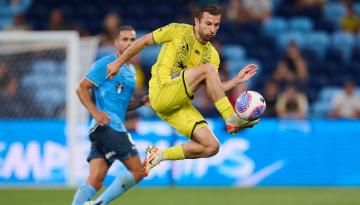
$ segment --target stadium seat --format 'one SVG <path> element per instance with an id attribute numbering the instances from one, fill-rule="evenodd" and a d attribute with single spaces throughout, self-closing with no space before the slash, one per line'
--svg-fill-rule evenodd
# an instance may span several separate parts
<path id="1" fill-rule="evenodd" d="M 107 55 L 110 55 L 114 53 L 115 49 L 115 47 L 111 46 L 102 46 L 101 48 L 100 46 L 97 52 L 96 57 L 97 60 Z"/>
<path id="2" fill-rule="evenodd" d="M 36 75 L 37 74 L 50 74 L 50 75 L 54 73 L 58 69 L 59 65 L 57 62 L 58 61 L 50 60 L 36 60 L 38 61 L 33 61 L 31 65 L 31 73 Z"/>
<path id="3" fill-rule="evenodd" d="M 263 24 L 263 30 L 265 33 L 265 35 L 274 37 L 282 33 L 287 30 L 286 21 L 282 18 L 272 18 L 268 20 Z"/>
<path id="4" fill-rule="evenodd" d="M 342 57 L 345 62 L 347 62 L 351 59 L 352 49 L 354 42 L 354 38 L 351 34 L 343 32 L 337 32 L 333 34 L 332 39 L 332 47 L 341 52 Z"/>
<path id="5" fill-rule="evenodd" d="M 240 70 L 244 67 L 249 64 L 254 64 L 258 65 L 258 70 L 256 75 L 250 79 L 247 83 L 247 87 L 251 88 L 255 83 L 259 77 L 260 75 L 261 77 L 262 66 L 261 62 L 257 59 L 253 58 L 249 58 L 245 59 L 241 59 L 231 60 L 227 61 L 228 70 L 229 72 L 229 76 L 232 77 L 236 76 Z"/>
<path id="6" fill-rule="evenodd" d="M 272 9 L 273 13 L 275 13 L 277 8 L 278 8 L 281 3 L 282 3 L 281 0 L 271 0 L 272 2 Z"/>
<path id="7" fill-rule="evenodd" d="M 308 33 L 311 32 L 314 26 L 312 20 L 306 17 L 296 17 L 289 20 L 288 25 L 289 29 L 292 31 L 304 33 Z"/>
<path id="8" fill-rule="evenodd" d="M 360 17 L 360 3 L 359 2 L 354 4 L 354 9 L 358 17 L 359 15 Z"/>
<path id="9" fill-rule="evenodd" d="M 139 38 L 151 32 L 152 31 L 144 30 L 137 30 L 136 32 L 137 38 Z"/>
<path id="10" fill-rule="evenodd" d="M 360 49 L 360 33 L 357 34 L 353 36 L 354 38 L 354 47 Z"/>
<path id="11" fill-rule="evenodd" d="M 305 36 L 302 34 L 298 32 L 284 32 L 278 36 L 278 45 L 281 50 L 282 50 L 291 42 L 295 42 L 298 46 L 300 49 L 304 48 L 305 42 Z"/>
<path id="12" fill-rule="evenodd" d="M 161 47 L 159 45 L 157 46 L 151 46 L 147 47 L 140 53 L 142 61 L 143 64 L 147 65 L 151 65 L 155 63 L 157 58 L 157 54 L 159 53 Z"/>
<path id="13" fill-rule="evenodd" d="M 325 9 L 324 11 L 325 19 L 330 21 L 333 22 L 338 28 L 340 21 L 341 17 L 345 15 L 346 14 L 346 10 L 342 3 L 338 2 L 333 2 L 325 4 Z"/>
<path id="14" fill-rule="evenodd" d="M 320 100 L 326 102 L 331 102 L 332 98 L 332 97 L 335 93 L 340 91 L 341 89 L 340 87 L 334 86 L 328 86 L 321 89 L 319 96 L 320 96 Z"/>
<path id="15" fill-rule="evenodd" d="M 327 34 L 327 33 L 319 31 L 320 32 L 313 32 L 306 35 L 306 39 L 305 46 L 307 49 L 316 51 L 317 56 L 321 59 L 322 59 L 325 57 L 326 51 L 329 45 L 329 37 Z"/>
<path id="16" fill-rule="evenodd" d="M 235 60 L 244 58 L 246 56 L 246 52 L 244 48 L 242 46 L 234 44 L 227 44 L 229 45 L 224 45 L 222 49 L 222 53 L 226 59 L 231 60 Z"/>
<path id="17" fill-rule="evenodd" d="M 332 97 L 335 93 L 340 91 L 341 89 L 340 87 L 330 86 L 322 89 L 321 89 L 319 97 L 317 101 L 313 104 L 311 109 L 312 111 L 312 117 L 319 117 L 323 118 L 326 117 L 331 108 L 331 105 Z"/>

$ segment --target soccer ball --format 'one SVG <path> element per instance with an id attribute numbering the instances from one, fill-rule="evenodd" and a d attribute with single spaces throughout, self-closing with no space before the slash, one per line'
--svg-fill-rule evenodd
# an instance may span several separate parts
<path id="1" fill-rule="evenodd" d="M 262 95 L 257 92 L 253 91 L 244 91 L 244 92 L 240 94 L 237 98 L 235 105 L 235 109 L 236 111 L 242 119 L 249 120 L 249 121 L 257 119 L 261 117 L 261 116 L 264 112 L 266 108 L 266 103 Z"/>

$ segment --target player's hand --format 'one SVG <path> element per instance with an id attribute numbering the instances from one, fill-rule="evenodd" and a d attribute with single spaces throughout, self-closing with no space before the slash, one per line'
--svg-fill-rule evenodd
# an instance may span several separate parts
<path id="1" fill-rule="evenodd" d="M 121 66 L 117 61 L 114 61 L 110 63 L 107 66 L 107 72 L 106 79 L 111 79 L 116 75 L 119 70 Z"/>
<path id="2" fill-rule="evenodd" d="M 257 70 L 257 65 L 253 64 L 250 64 L 246 66 L 242 69 L 240 71 L 237 76 L 238 83 L 240 84 L 245 82 L 250 79 L 250 78 L 256 74 Z"/>
<path id="3" fill-rule="evenodd" d="M 99 112 L 95 113 L 93 117 L 94 117 L 94 118 L 100 126 L 104 126 L 108 124 L 110 122 L 110 118 L 107 113 L 103 112 Z"/>

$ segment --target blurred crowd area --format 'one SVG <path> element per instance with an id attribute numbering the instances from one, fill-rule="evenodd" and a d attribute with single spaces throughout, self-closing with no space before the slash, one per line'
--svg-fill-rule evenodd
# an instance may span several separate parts
<path id="1" fill-rule="evenodd" d="M 5 31 L 34 30 L 77 30 L 81 37 L 96 36 L 100 39 L 96 59 L 114 52 L 112 34 L 119 25 L 132 25 L 137 31 L 137 35 L 141 36 L 171 22 L 193 23 L 194 12 L 202 5 L 210 3 L 220 4 L 224 10 L 220 29 L 213 44 L 222 56 L 219 72 L 221 80 L 225 81 L 237 75 L 240 69 L 250 63 L 256 63 L 260 68 L 255 77 L 246 84 L 235 88 L 227 94 L 233 104 L 238 95 L 245 90 L 255 90 L 263 94 L 267 103 L 266 117 L 276 117 L 286 119 L 329 118 L 360 118 L 360 112 L 360 77 L 360 2 L 347 0 L 338 1 L 330 0 L 187 0 L 170 0 L 166 1 L 154 0 L 133 1 L 129 0 L 114 1 L 96 0 L 91 1 L 83 0 L 10 0 L 0 2 L 0 29 Z M 19 71 L 14 63 L 9 63 L 11 59 L 26 59 L 23 55 L 19 56 L 0 56 L 0 118 L 28 117 L 41 118 L 60 118 L 64 116 L 65 98 L 64 51 L 51 50 L 45 52 L 59 52 L 44 59 L 40 53 L 35 56 L 36 62 L 26 62 L 27 68 Z M 156 46 L 144 50 L 141 54 L 132 59 L 137 71 L 137 97 L 147 93 L 147 83 L 150 77 L 151 66 L 155 61 L 160 47 Z M 217 112 L 203 88 L 197 92 L 193 103 L 207 117 L 219 117 Z M 140 117 L 154 117 L 154 113 L 147 107 L 130 114 L 129 119 Z M 45 78 L 52 83 L 50 87 L 36 83 Z M 29 112 L 28 106 L 31 102 L 35 105 Z M 56 75 L 57 79 L 51 79 L 50 75 Z M 28 89 L 36 89 L 35 95 Z M 50 74 L 45 77 L 46 69 Z"/>

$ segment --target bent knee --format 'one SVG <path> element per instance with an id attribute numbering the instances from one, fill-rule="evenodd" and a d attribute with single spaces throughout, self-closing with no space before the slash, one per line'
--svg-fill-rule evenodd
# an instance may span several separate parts
<path id="1" fill-rule="evenodd" d="M 143 171 L 144 170 L 140 169 L 138 170 L 133 170 L 129 172 L 133 175 L 133 176 L 136 182 L 137 182 L 141 181 L 144 176 Z"/>
<path id="2" fill-rule="evenodd" d="M 205 149 L 205 153 L 204 153 L 206 157 L 211 157 L 215 155 L 219 152 L 220 146 L 219 142 L 215 142 L 217 143 L 213 143 Z"/>
<path id="3" fill-rule="evenodd" d="M 88 178 L 88 182 L 94 189 L 99 190 L 102 186 L 103 184 L 102 180 L 100 180 L 93 178 Z"/>

